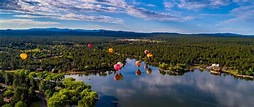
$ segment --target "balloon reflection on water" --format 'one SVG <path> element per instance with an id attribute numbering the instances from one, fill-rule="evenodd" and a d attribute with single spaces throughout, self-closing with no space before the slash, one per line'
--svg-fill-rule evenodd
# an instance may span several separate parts
<path id="1" fill-rule="evenodd" d="M 120 80 L 120 76 L 117 72 L 114 77 L 114 80 L 119 81 Z"/>
<path id="2" fill-rule="evenodd" d="M 148 68 L 146 71 L 147 74 L 151 74 L 152 72 L 151 68 Z"/>
<path id="3" fill-rule="evenodd" d="M 137 76 L 141 75 L 141 72 L 139 68 L 135 73 Z"/>
<path id="4" fill-rule="evenodd" d="M 122 73 L 117 72 L 114 77 L 115 82 L 116 81 L 123 80 L 123 76 Z"/>
<path id="5" fill-rule="evenodd" d="M 146 65 L 145 64 L 144 69 L 148 69 L 148 65 Z"/>

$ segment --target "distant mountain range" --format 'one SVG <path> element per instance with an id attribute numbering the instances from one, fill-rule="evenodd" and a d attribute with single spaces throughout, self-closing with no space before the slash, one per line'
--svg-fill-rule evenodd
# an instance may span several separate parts
<path id="1" fill-rule="evenodd" d="M 147 33 L 143 33 L 124 31 L 119 31 L 105 30 L 99 29 L 101 30 L 92 30 L 74 29 L 68 29 L 50 28 L 31 28 L 33 29 L 15 30 L 8 29 L 6 30 L 0 30 L 0 36 L 103 36 L 122 37 L 148 37 L 160 35 L 164 35 L 185 36 L 191 35 L 200 36 L 213 36 L 232 37 L 253 37 L 254 35 L 243 35 L 231 33 L 217 33 L 207 34 L 203 33 L 199 34 L 187 34 L 173 33 L 161 32 Z"/>

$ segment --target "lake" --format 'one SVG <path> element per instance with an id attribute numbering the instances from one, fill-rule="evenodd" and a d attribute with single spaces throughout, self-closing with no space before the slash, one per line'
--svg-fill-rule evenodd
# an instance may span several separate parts
<path id="1" fill-rule="evenodd" d="M 78 80 L 81 80 L 91 85 L 93 90 L 97 92 L 100 100 L 96 102 L 96 107 L 113 107 L 117 106 L 124 107 L 187 107 L 250 107 L 254 106 L 254 82 L 241 79 L 237 79 L 232 76 L 228 75 L 213 75 L 206 71 L 201 72 L 200 70 L 196 69 L 192 72 L 188 72 L 183 75 L 179 76 L 167 75 L 162 75 L 157 67 L 148 66 L 153 72 L 147 73 L 143 62 L 140 68 L 141 75 L 137 76 L 135 72 L 139 69 L 135 64 L 136 60 L 132 59 L 126 59 L 126 63 L 124 67 L 118 72 L 122 74 L 122 80 L 116 81 L 114 79 L 115 74 L 110 74 L 106 76 L 92 75 L 88 76 L 70 75 L 66 75 L 66 77 L 72 77 Z"/>

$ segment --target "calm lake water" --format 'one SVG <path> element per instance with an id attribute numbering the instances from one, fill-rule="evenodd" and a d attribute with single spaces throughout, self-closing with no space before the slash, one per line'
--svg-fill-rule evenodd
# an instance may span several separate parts
<path id="1" fill-rule="evenodd" d="M 177 76 L 165 75 L 160 74 L 158 68 L 149 66 L 150 69 L 151 67 L 152 73 L 148 75 L 144 66 L 144 62 L 139 68 L 142 73 L 138 77 L 135 73 L 138 68 L 135 64 L 136 60 L 132 59 L 127 59 L 126 65 L 119 71 L 117 71 L 123 75 L 123 80 L 117 81 L 114 80 L 114 74 L 112 74 L 105 76 L 94 75 L 86 76 L 70 75 L 65 77 L 73 77 L 78 80 L 81 80 L 91 85 L 93 90 L 99 94 L 100 100 L 96 103 L 96 107 L 113 107 L 117 106 L 114 102 L 119 102 L 118 106 L 122 107 L 254 107 L 254 81 L 248 81 L 239 79 L 235 79 L 233 76 L 213 75 L 206 71 L 201 72 L 201 71 L 197 69 L 193 72 L 188 72 L 181 76 Z"/>

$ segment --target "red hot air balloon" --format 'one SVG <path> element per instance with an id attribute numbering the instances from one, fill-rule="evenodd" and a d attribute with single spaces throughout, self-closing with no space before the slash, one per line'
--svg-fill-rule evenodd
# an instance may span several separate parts
<path id="1" fill-rule="evenodd" d="M 121 66 L 120 64 L 116 64 L 115 63 L 114 68 L 116 71 L 120 70 Z"/>
<path id="2" fill-rule="evenodd" d="M 92 44 L 90 42 L 88 45 L 89 48 L 92 48 Z"/>
<path id="3" fill-rule="evenodd" d="M 150 52 L 147 50 L 145 50 L 144 53 L 147 54 Z"/>

